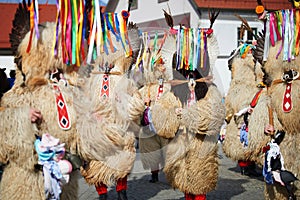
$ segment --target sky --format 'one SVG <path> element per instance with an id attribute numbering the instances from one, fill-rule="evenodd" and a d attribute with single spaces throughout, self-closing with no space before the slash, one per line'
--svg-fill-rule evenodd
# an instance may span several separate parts
<path id="1" fill-rule="evenodd" d="M 17 3 L 22 2 L 22 0 L 0 0 L 0 3 Z M 39 0 L 38 1 L 39 4 L 44 4 L 48 1 L 48 4 L 55 4 L 56 2 L 56 0 Z M 102 4 L 100 5 L 107 5 L 108 1 L 109 0 L 99 0 L 100 3 L 104 3 Z M 26 1 L 27 3 L 27 0 Z"/>

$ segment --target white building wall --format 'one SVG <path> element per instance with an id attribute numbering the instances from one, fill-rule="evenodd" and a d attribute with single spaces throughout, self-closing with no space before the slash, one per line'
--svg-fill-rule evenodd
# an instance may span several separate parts
<path id="1" fill-rule="evenodd" d="M 237 37 L 238 39 L 237 32 L 238 29 L 241 25 L 241 21 L 238 19 L 234 20 L 230 20 L 222 19 L 222 11 L 218 17 L 213 26 L 214 33 L 217 37 L 220 52 L 218 60 L 217 60 L 213 69 L 214 81 L 218 88 L 224 97 L 227 93 L 230 85 L 231 77 L 231 73 L 228 68 L 227 62 L 227 58 L 234 49 L 237 48 Z M 164 18 L 162 9 L 168 10 L 168 4 L 172 14 L 174 16 L 186 13 L 190 13 L 191 19 L 191 27 L 209 27 L 210 23 L 209 19 L 200 19 L 188 0 L 170 0 L 166 2 L 160 3 L 156 0 L 138 0 L 138 9 L 132 10 L 131 11 L 129 20 L 137 23 L 141 23 L 158 19 Z M 115 12 L 120 12 L 127 9 L 128 5 L 128 0 L 120 0 Z M 248 21 L 249 27 L 257 28 L 259 32 L 264 25 L 260 22 L 256 21 L 252 21 Z M 232 15 L 236 13 L 232 13 Z"/>
<path id="2" fill-rule="evenodd" d="M 214 78 L 215 83 L 218 87 L 223 96 L 226 96 L 230 85 L 231 77 L 231 73 L 228 68 L 228 60 L 226 56 L 228 57 L 233 50 L 237 48 L 238 41 L 237 40 L 238 37 L 237 32 L 238 28 L 242 25 L 240 21 L 228 20 L 223 20 L 218 18 L 215 22 L 213 27 L 214 33 L 217 37 L 220 52 L 219 57 L 217 61 L 213 70 Z M 249 26 L 253 28 L 257 28 L 258 31 L 262 31 L 263 25 L 261 22 L 253 21 L 248 21 Z"/>
<path id="3" fill-rule="evenodd" d="M 14 57 L 12 56 L 0 56 L 0 68 L 6 68 L 6 71 L 5 71 L 8 77 L 9 77 L 9 73 L 11 69 L 12 70 L 16 68 L 15 65 L 14 61 Z"/>
<path id="4" fill-rule="evenodd" d="M 171 12 L 172 15 L 175 16 L 180 14 L 189 13 L 191 14 L 191 27 L 197 27 L 198 19 L 196 12 L 194 10 L 188 0 L 170 0 L 162 3 L 158 3 L 158 0 L 137 0 L 138 2 L 138 9 L 131 10 L 130 12 L 130 16 L 129 20 L 134 22 L 137 23 L 141 23 L 157 19 L 164 18 L 163 10 L 161 9 L 166 9 L 164 10 L 168 11 L 168 5 L 169 5 Z M 116 8 L 115 12 L 120 12 L 123 10 L 127 10 L 128 6 L 128 0 L 119 0 L 119 4 Z"/>

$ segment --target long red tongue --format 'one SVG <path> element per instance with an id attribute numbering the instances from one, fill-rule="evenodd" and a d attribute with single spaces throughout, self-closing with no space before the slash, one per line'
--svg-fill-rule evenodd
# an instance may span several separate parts
<path id="1" fill-rule="evenodd" d="M 71 127 L 71 122 L 68 111 L 67 106 L 67 105 L 63 96 L 58 85 L 54 84 L 53 83 L 53 88 L 55 92 L 56 102 L 57 109 L 58 115 L 58 123 L 61 129 L 66 130 L 70 129 Z"/>
<path id="2" fill-rule="evenodd" d="M 102 83 L 100 97 L 104 97 L 108 98 L 109 96 L 109 86 L 110 88 L 109 83 L 109 76 L 108 74 L 104 74 L 102 78 Z"/>
<path id="3" fill-rule="evenodd" d="M 253 98 L 250 104 L 251 107 L 254 108 L 256 106 L 260 96 L 261 96 L 261 94 L 263 90 L 264 89 L 260 89 Z"/>
<path id="4" fill-rule="evenodd" d="M 292 104 L 291 93 L 292 85 L 291 83 L 287 83 L 286 86 L 286 88 L 283 101 L 282 108 L 284 112 L 290 112 L 292 109 Z"/>

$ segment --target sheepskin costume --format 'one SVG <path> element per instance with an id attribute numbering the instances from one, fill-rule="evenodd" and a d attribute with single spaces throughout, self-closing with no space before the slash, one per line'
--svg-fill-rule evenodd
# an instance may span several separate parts
<path id="1" fill-rule="evenodd" d="M 280 145 L 282 154 L 285 160 L 285 168 L 290 171 L 294 174 L 300 174 L 299 161 L 299 154 L 300 150 L 299 146 L 299 141 L 300 125 L 299 126 L 300 119 L 299 114 L 300 109 L 299 100 L 299 94 L 300 82 L 298 79 L 291 81 L 291 89 L 290 96 L 292 105 L 292 109 L 288 112 L 284 112 L 283 109 L 284 104 L 283 101 L 284 97 L 286 94 L 288 83 L 282 80 L 285 73 L 293 69 L 299 73 L 299 65 L 297 64 L 300 60 L 299 56 L 297 56 L 289 62 L 287 61 L 283 61 L 283 51 L 276 60 L 275 59 L 282 45 L 282 41 L 278 41 L 274 46 L 270 46 L 269 51 L 268 58 L 263 67 L 265 78 L 267 83 L 271 83 L 269 90 L 269 95 L 271 102 L 271 107 L 273 111 L 274 115 L 274 119 L 278 119 L 283 130 L 286 132 L 285 138 Z M 265 199 L 275 199 L 277 200 L 282 199 L 289 197 L 284 187 L 278 184 L 272 185 L 266 185 L 265 192 Z M 300 198 L 300 186 L 299 181 L 295 181 L 295 192 L 296 198 Z M 276 130 L 280 130 L 281 127 L 274 125 Z"/>
<path id="2" fill-rule="evenodd" d="M 233 57 L 230 66 L 232 77 L 231 84 L 225 100 L 227 116 L 229 123 L 226 129 L 226 140 L 223 144 L 223 150 L 227 156 L 234 160 L 249 160 L 254 161 L 261 165 L 263 164 L 263 155 L 261 152 L 262 147 L 270 140 L 264 133 L 263 127 L 268 123 L 268 107 L 269 101 L 266 88 L 261 88 L 261 82 L 263 79 L 263 74 L 261 70 L 261 65 L 253 62 L 253 56 L 249 54 L 244 58 L 238 55 Z M 242 147 L 239 136 L 241 126 L 243 122 L 243 114 L 235 115 L 243 110 L 252 106 L 253 110 L 249 117 L 248 134 L 248 139 L 249 143 L 246 149 Z M 277 120 L 275 124 L 279 124 Z M 258 92 L 262 90 L 260 94 Z"/>
<path id="3" fill-rule="evenodd" d="M 189 195 L 204 195 L 211 190 L 215 189 L 218 176 L 217 138 L 222 124 L 225 118 L 225 107 L 222 101 L 222 96 L 214 84 L 200 83 L 202 85 L 197 89 L 197 83 L 195 88 L 195 92 L 197 97 L 196 102 L 188 107 L 183 105 L 181 116 L 180 127 L 174 139 L 167 145 L 166 162 L 164 169 L 167 179 L 173 187 Z M 212 33 L 207 39 L 208 53 L 210 60 L 210 68 L 214 65 L 218 52 L 218 45 L 215 37 Z M 202 90 L 204 85 L 206 85 L 207 90 Z M 198 97 L 199 93 L 202 97 Z"/>
<path id="4" fill-rule="evenodd" d="M 249 53 L 243 60 L 239 55 L 232 58 L 231 71 L 231 81 L 229 90 L 227 95 L 225 98 L 226 111 L 226 115 L 231 118 L 229 123 L 226 128 L 226 138 L 223 144 L 223 149 L 225 154 L 229 157 L 234 160 L 244 160 L 244 151 L 241 143 L 239 137 L 239 129 L 241 126 L 243 120 L 242 116 L 238 117 L 234 117 L 234 115 L 244 108 L 249 106 L 253 97 L 257 91 L 254 72 L 254 65 L 253 58 Z"/>
<path id="5" fill-rule="evenodd" d="M 73 67 L 66 66 L 62 61 L 61 56 L 61 47 L 59 44 L 57 58 L 52 55 L 52 48 L 56 24 L 48 22 L 39 26 L 39 31 L 40 35 L 39 39 L 33 34 L 30 52 L 26 52 L 29 40 L 30 34 L 26 28 L 26 23 L 22 25 L 23 30 L 17 30 L 14 26 L 12 37 L 16 34 L 14 31 L 26 33 L 25 37 L 20 35 L 15 36 L 21 41 L 15 52 L 18 67 L 15 85 L 2 99 L 1 105 L 6 108 L 1 114 L 3 120 L 0 127 L 1 131 L 1 158 L 0 162 L 7 164 L 2 177 L 0 193 L 1 199 L 45 199 L 43 171 L 35 169 L 35 166 L 38 162 L 38 156 L 34 149 L 34 143 L 37 135 L 41 137 L 43 133 L 48 133 L 54 137 L 59 139 L 61 143 L 65 143 L 65 148 L 67 152 L 81 156 L 85 160 L 93 159 L 96 160 L 102 160 L 106 154 L 113 154 L 113 142 L 111 138 L 106 137 L 105 133 L 101 134 L 105 122 L 97 124 L 97 131 L 86 129 L 82 136 L 77 128 L 77 122 L 80 124 L 87 124 L 91 121 L 95 121 L 89 113 L 85 113 L 79 122 L 74 103 L 74 94 L 80 92 L 75 84 L 77 83 L 77 75 Z M 63 129 L 59 126 L 58 119 L 58 114 L 56 102 L 56 95 L 59 91 L 54 89 L 53 82 L 49 80 L 49 72 L 59 70 L 64 74 L 65 80 L 58 81 L 57 85 L 60 89 L 60 93 L 63 95 L 68 112 L 70 127 Z M 74 170 L 71 174 L 69 183 L 63 186 L 61 195 L 61 199 L 78 199 L 78 178 L 79 172 Z M 43 117 L 40 123 L 31 125 L 29 117 L 29 106 L 39 110 Z M 18 9 L 23 9 L 24 13 L 23 19 L 28 18 L 27 8 L 20 5 Z M 61 36 L 59 31 L 58 36 L 60 42 Z M 16 19 L 20 19 L 19 15 Z"/>
<path id="6" fill-rule="evenodd" d="M 181 103 L 171 90 L 171 85 L 169 81 L 173 79 L 172 60 L 173 53 L 176 49 L 176 41 L 174 36 L 168 35 L 166 38 L 159 55 L 162 59 L 157 61 L 151 69 L 150 63 L 143 63 L 144 71 L 143 76 L 145 80 L 144 86 L 140 89 L 140 93 L 145 103 L 145 108 L 149 107 L 149 111 L 151 114 L 151 118 L 149 124 L 142 126 L 139 136 L 139 146 L 141 155 L 141 159 L 144 169 L 150 169 L 152 173 L 152 181 L 154 182 L 158 181 L 158 170 L 164 167 L 166 146 L 175 135 L 179 127 L 179 119 L 176 113 L 176 109 L 181 107 Z M 156 56 L 156 52 L 147 52 L 147 56 L 149 59 L 144 60 L 150 60 Z"/>
<path id="7" fill-rule="evenodd" d="M 114 125 L 108 128 L 117 130 L 116 135 L 110 133 L 111 131 L 107 129 L 107 134 L 114 138 L 118 137 L 120 139 L 114 141 L 116 146 L 120 147 L 113 156 L 107 155 L 103 161 L 92 160 L 88 162 L 87 166 L 81 168 L 81 172 L 87 183 L 98 186 L 101 184 L 108 186 L 114 185 L 118 180 L 123 178 L 129 174 L 133 166 L 135 158 L 135 136 L 133 132 L 129 130 L 131 123 L 136 124 L 139 119 L 144 107 L 144 103 L 133 80 L 129 79 L 130 67 L 133 63 L 134 56 L 140 47 L 140 40 L 137 27 L 133 24 L 129 22 L 128 31 L 128 37 L 133 51 L 133 55 L 129 57 L 125 57 L 124 51 L 120 42 L 116 42 L 115 37 L 113 41 L 117 50 L 108 54 L 104 54 L 97 58 L 95 65 L 96 66 L 92 73 L 90 78 L 85 86 L 84 91 L 90 94 L 90 100 L 89 107 L 96 111 L 94 114 L 100 123 L 104 119 Z M 109 89 L 109 93 L 106 97 L 102 93 L 103 81 L 108 79 Z M 105 70 L 110 70 L 106 75 L 104 72 Z M 105 67 L 111 67 L 110 69 L 105 69 Z"/>

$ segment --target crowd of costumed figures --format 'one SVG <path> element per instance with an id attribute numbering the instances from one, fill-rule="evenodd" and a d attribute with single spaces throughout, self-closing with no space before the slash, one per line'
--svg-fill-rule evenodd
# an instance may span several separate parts
<path id="1" fill-rule="evenodd" d="M 242 22 L 241 30 L 246 30 L 253 33 L 256 42 L 251 44 L 241 41 L 239 47 L 233 51 L 228 61 L 228 66 L 232 76 L 229 90 L 225 100 L 226 112 L 226 138 L 223 144 L 223 149 L 226 155 L 232 159 L 238 161 L 242 173 L 252 173 L 255 168 L 255 164 L 261 166 L 265 182 L 264 199 L 295 199 L 300 196 L 299 189 L 299 182 L 296 176 L 299 172 L 298 157 L 298 144 L 297 139 L 300 128 L 299 123 L 300 118 L 297 115 L 300 109 L 298 100 L 299 94 L 299 67 L 298 62 L 299 56 L 299 2 L 295 1 L 291 1 L 292 5 L 292 9 L 279 10 L 270 12 L 266 10 L 261 1 L 257 1 L 256 13 L 263 26 L 263 30 L 257 34 L 254 33 L 245 19 L 237 15 Z"/>
<path id="2" fill-rule="evenodd" d="M 128 8 L 120 13 L 102 12 L 98 0 L 57 1 L 57 13 L 55 22 L 39 23 L 38 1 L 20 3 L 16 11 L 10 36 L 10 40 L 16 66 L 16 75 L 13 87 L 2 95 L 1 103 L 0 161 L 4 166 L 0 190 L 0 199 L 78 199 L 78 177 L 83 176 L 87 183 L 94 186 L 101 199 L 107 199 L 107 188 L 114 185 L 120 200 L 127 200 L 127 178 L 133 167 L 136 155 L 135 141 L 138 137 L 142 164 L 151 174 L 150 182 L 157 183 L 159 171 L 163 171 L 170 185 L 184 193 L 186 200 L 206 199 L 206 194 L 216 188 L 218 176 L 218 137 L 222 124 L 226 121 L 226 137 L 223 143 L 223 150 L 228 157 L 239 162 L 245 171 L 252 163 L 262 165 L 266 184 L 265 199 L 295 199 L 299 194 L 297 178 L 293 174 L 298 174 L 297 133 L 299 123 L 297 97 L 299 76 L 297 62 L 299 51 L 299 35 L 300 14 L 296 4 L 293 9 L 267 12 L 259 0 L 256 11 L 265 28 L 259 35 L 254 35 L 257 41 L 254 45 L 243 42 L 233 53 L 229 60 L 232 77 L 230 88 L 224 104 L 220 92 L 214 83 L 212 70 L 219 52 L 217 40 L 212 28 L 220 12 L 209 12 L 210 26 L 190 28 L 182 25 L 175 25 L 170 10 L 164 12 L 167 26 L 163 29 L 141 30 L 134 22 L 130 22 L 130 0 Z M 252 31 L 245 19 L 238 16 L 242 21 L 242 28 Z"/>

